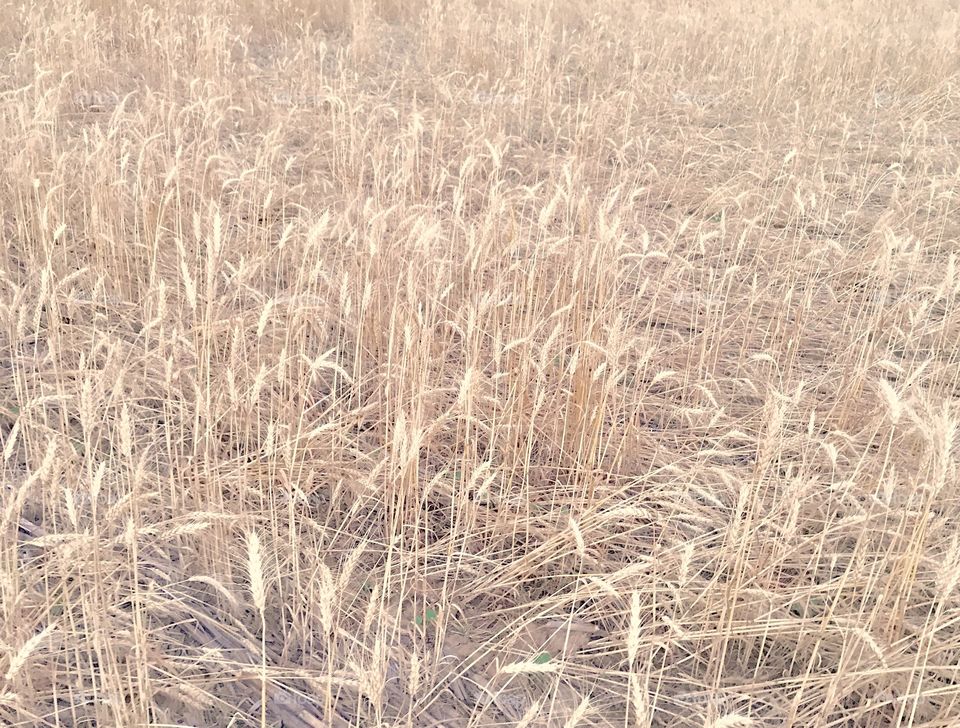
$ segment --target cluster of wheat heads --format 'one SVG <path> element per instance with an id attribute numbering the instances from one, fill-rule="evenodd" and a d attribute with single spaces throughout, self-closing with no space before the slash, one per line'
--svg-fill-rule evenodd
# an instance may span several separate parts
<path id="1" fill-rule="evenodd" d="M 957 11 L 946 3 L 690 3 L 661 10 L 660 3 L 219 1 L 211 3 L 84 0 L 0 4 L 0 724 L 39 726 L 531 727 L 948 726 L 960 721 L 960 506 L 957 487 L 960 102 Z"/>

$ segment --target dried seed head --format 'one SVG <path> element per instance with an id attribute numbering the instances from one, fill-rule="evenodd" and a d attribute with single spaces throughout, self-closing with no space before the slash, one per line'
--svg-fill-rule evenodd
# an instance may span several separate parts
<path id="1" fill-rule="evenodd" d="M 247 533 L 247 566 L 251 591 L 255 606 L 261 615 L 265 612 L 266 594 L 260 538 L 254 530 Z"/>

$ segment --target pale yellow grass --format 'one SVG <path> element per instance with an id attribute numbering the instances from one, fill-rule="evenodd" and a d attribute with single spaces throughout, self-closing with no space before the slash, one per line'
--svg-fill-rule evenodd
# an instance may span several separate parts
<path id="1" fill-rule="evenodd" d="M 0 2 L 0 724 L 32 726 L 476 727 L 489 726 L 951 726 L 960 723 L 960 508 L 958 480 L 960 397 L 960 77 L 957 2 L 741 3 L 252 0 L 204 3 L 88 0 L 63 4 Z"/>

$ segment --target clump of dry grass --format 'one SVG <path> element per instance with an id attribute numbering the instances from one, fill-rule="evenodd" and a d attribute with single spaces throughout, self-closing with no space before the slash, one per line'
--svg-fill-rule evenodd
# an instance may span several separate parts
<path id="1" fill-rule="evenodd" d="M 957 8 L 947 3 L 748 4 L 660 9 L 659 3 L 272 1 L 194 5 L 91 1 L 3 5 L 0 124 L 0 472 L 0 722 L 11 725 L 534 726 L 944 726 L 960 721 L 958 422 L 960 416 Z"/>

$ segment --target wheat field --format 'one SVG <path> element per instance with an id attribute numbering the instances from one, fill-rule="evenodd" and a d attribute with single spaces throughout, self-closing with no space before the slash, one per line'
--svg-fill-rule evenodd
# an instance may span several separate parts
<path id="1" fill-rule="evenodd" d="M 956 1 L 624 2 L 620 0 L 239 0 L 67 0 L 0 3 L 0 724 L 14 726 L 266 726 L 290 728 L 960 726 L 960 263 L 960 9 Z"/>

